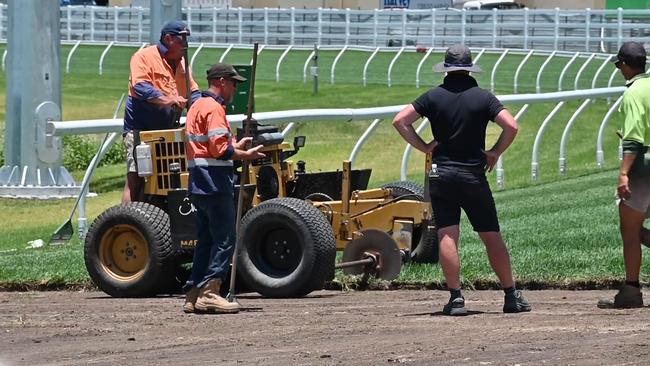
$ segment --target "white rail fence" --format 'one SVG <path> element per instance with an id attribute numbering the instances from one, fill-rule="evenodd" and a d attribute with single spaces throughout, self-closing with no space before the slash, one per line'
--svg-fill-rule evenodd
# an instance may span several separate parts
<path id="1" fill-rule="evenodd" d="M 269 45 L 350 45 L 380 47 L 396 47 L 413 46 L 442 47 L 461 42 L 473 47 L 540 49 L 613 53 L 627 38 L 650 43 L 650 9 L 636 10 L 597 10 L 593 9 L 567 10 L 554 9 L 478 10 L 435 9 L 425 10 L 402 9 L 382 10 L 268 8 L 188 8 L 183 8 L 183 17 L 192 28 L 192 41 L 201 43 L 244 44 L 257 42 Z M 67 6 L 61 8 L 61 35 L 64 40 L 106 41 L 140 43 L 148 41 L 150 24 L 149 9 L 138 7 L 101 7 Z M 6 39 L 7 19 L 7 5 L 0 5 L 0 40 Z"/>
<path id="2" fill-rule="evenodd" d="M 566 123 L 559 146 L 559 155 L 558 160 L 559 174 L 564 175 L 568 170 L 567 150 L 568 146 L 568 137 L 577 119 L 584 111 L 589 103 L 597 99 L 617 97 L 616 102 L 611 105 L 600 121 L 595 147 L 596 164 L 600 168 L 604 168 L 604 136 L 606 128 L 614 112 L 620 103 L 625 87 L 603 88 L 534 94 L 504 95 L 498 97 L 505 105 L 522 104 L 516 117 L 519 121 L 524 120 L 530 105 L 538 103 L 557 103 L 550 113 L 545 117 L 536 134 L 531 157 L 531 180 L 536 181 L 540 179 L 539 164 L 541 142 L 546 131 L 559 110 L 571 100 L 581 100 L 582 102 Z M 361 150 L 381 122 L 392 119 L 404 106 L 393 106 L 355 109 L 350 108 L 338 109 L 313 109 L 267 112 L 254 113 L 253 117 L 259 122 L 271 124 L 288 123 L 282 134 L 288 134 L 296 122 L 330 121 L 337 122 L 347 122 L 355 120 L 373 121 L 358 139 L 348 157 L 354 166 Z M 48 121 L 46 138 L 51 139 L 65 135 L 111 133 L 94 160 L 100 160 L 116 140 L 123 128 L 123 119 L 100 119 L 96 120 L 58 121 Z M 400 168 L 400 176 L 402 180 L 407 179 L 409 157 L 412 151 L 411 147 L 406 144 Z M 79 204 L 79 232 L 83 234 L 86 230 L 85 194 Z M 501 157 L 497 163 L 496 172 L 497 184 L 499 188 L 504 188 L 505 167 Z M 234 126 L 241 125 L 245 115 L 233 115 L 228 118 Z M 86 172 L 82 186 L 92 178 L 92 163 Z M 419 134 L 429 125 L 426 118 L 417 128 Z"/>
<path id="3" fill-rule="evenodd" d="M 485 54 L 496 55 L 497 61 L 493 64 L 483 68 L 486 73 L 490 75 L 490 89 L 494 92 L 497 88 L 497 74 L 508 72 L 508 67 L 512 67 L 512 62 L 506 63 L 509 57 L 518 60 L 513 78 L 507 81 L 515 94 L 521 89 L 521 71 L 531 63 L 531 59 L 541 57 L 545 58 L 543 65 L 534 71 L 535 77 L 534 89 L 538 93 L 542 91 L 542 80 L 548 86 L 549 80 L 554 79 L 553 85 L 557 85 L 557 91 L 602 86 L 610 87 L 619 73 L 610 61 L 614 55 L 601 53 L 512 49 L 472 48 L 475 62 L 480 64 L 480 60 Z M 424 85 L 421 80 L 422 72 L 431 73 L 430 67 L 422 70 L 425 62 L 434 63 L 438 61 L 430 58 L 432 53 L 442 54 L 446 48 L 437 47 L 427 48 L 425 53 L 422 49 L 411 47 L 394 48 L 384 47 L 346 46 L 330 46 L 324 45 L 319 47 L 320 51 L 336 52 L 336 56 L 331 65 L 321 66 L 321 75 L 329 75 L 329 82 L 334 85 L 339 61 L 346 52 L 363 52 L 368 55 L 362 71 L 360 82 L 366 87 L 369 83 L 368 70 L 378 53 L 390 55 L 391 60 L 385 72 L 385 83 L 389 87 L 397 82 L 393 72 L 394 66 L 406 54 L 420 53 L 422 55 L 417 67 L 411 75 L 399 75 L 399 84 L 413 84 L 418 88 Z M 306 83 L 309 79 L 309 70 L 313 54 L 313 46 L 263 46 L 258 51 L 259 55 L 265 50 L 280 53 L 275 62 L 274 75 L 259 74 L 260 78 L 280 80 L 301 80 Z M 97 61 L 99 75 L 103 74 L 104 66 L 110 56 L 110 50 L 116 47 L 131 47 L 134 53 L 147 44 L 133 44 L 110 42 L 99 42 L 79 41 L 73 42 L 63 41 L 63 43 L 72 46 L 66 57 L 66 73 L 74 72 L 71 64 L 80 47 L 84 45 L 100 45 L 105 48 Z M 251 50 L 253 46 L 239 44 L 219 45 L 200 43 L 194 43 L 189 46 L 194 49 L 190 57 L 190 67 L 194 69 L 195 60 L 201 53 L 222 52 L 218 62 L 224 61 L 232 50 Z M 301 69 L 285 68 L 285 75 L 281 74 L 283 63 L 289 57 L 305 57 Z M 550 62 L 565 59 L 561 72 L 550 72 L 547 67 Z M 573 65 L 579 68 L 572 82 L 565 82 L 566 75 Z M 597 70 L 588 76 L 585 71 L 590 65 L 598 65 Z M 2 56 L 2 68 L 4 72 L 7 53 L 6 48 Z M 507 86 L 500 85 L 501 90 Z M 372 83 L 377 84 L 377 78 Z M 505 63 L 509 66 L 501 66 Z"/>

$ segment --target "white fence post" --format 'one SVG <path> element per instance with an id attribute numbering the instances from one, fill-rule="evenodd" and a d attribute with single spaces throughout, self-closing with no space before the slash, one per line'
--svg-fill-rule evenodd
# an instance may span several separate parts
<path id="1" fill-rule="evenodd" d="M 434 49 L 433 47 L 430 47 L 427 51 L 426 53 L 419 63 L 416 70 L 416 88 L 420 88 L 420 71 L 425 61 L 429 56 Z M 478 58 L 479 57 L 475 58 L 475 63 Z"/>
<path id="2" fill-rule="evenodd" d="M 559 39 L 559 34 L 560 10 L 557 6 L 555 9 L 555 14 L 554 35 L 554 45 L 553 49 L 556 50 L 558 49 Z"/>
<path id="3" fill-rule="evenodd" d="M 95 29 L 95 9 L 94 7 L 90 7 L 90 15 L 91 20 L 90 29 L 90 39 L 91 41 L 95 41 L 95 35 L 94 37 Z"/>
<path id="4" fill-rule="evenodd" d="M 529 46 L 529 39 L 528 41 L 529 33 L 529 10 L 526 6 L 526 8 L 524 8 L 524 31 L 523 48 L 528 50 Z"/>
<path id="5" fill-rule="evenodd" d="M 622 43 L 623 35 L 623 10 L 620 6 L 617 10 L 618 11 L 617 15 L 618 27 L 618 34 L 617 49 L 621 47 Z"/>
<path id="6" fill-rule="evenodd" d="M 290 27 L 290 45 L 294 45 L 295 37 L 295 7 L 291 7 L 291 13 L 290 11 L 291 16 Z"/>
<path id="7" fill-rule="evenodd" d="M 119 41 L 118 36 L 119 32 L 118 34 L 119 22 L 118 23 L 119 16 L 118 7 L 114 7 L 114 31 L 113 40 L 115 41 Z"/>
<path id="8" fill-rule="evenodd" d="M 350 43 L 350 8 L 346 8 L 345 17 L 345 45 L 349 45 Z"/>
<path id="9" fill-rule="evenodd" d="M 603 147 L 604 141 L 604 135 L 605 129 L 614 112 L 617 111 L 620 104 L 622 102 L 623 96 L 621 95 L 609 109 L 605 115 L 599 127 L 597 139 L 596 154 L 596 158 L 597 166 L 602 169 L 604 166 L 604 151 Z"/>
<path id="10" fill-rule="evenodd" d="M 67 22 L 66 21 L 67 27 L 67 38 L 68 40 L 72 40 L 72 31 L 71 18 L 72 20 L 71 13 L 72 10 L 71 6 L 68 5 L 66 8 Z"/>
<path id="11" fill-rule="evenodd" d="M 496 49 L 497 32 L 498 26 L 497 28 L 498 22 L 498 13 L 497 8 L 493 8 L 492 12 L 493 16 L 492 38 L 492 47 Z"/>
<path id="12" fill-rule="evenodd" d="M 569 133 L 575 122 L 579 116 L 590 103 L 591 99 L 587 97 L 575 112 L 569 120 L 564 130 L 562 135 L 560 144 L 559 163 L 559 173 L 562 175 L 566 175 L 567 169 L 567 163 L 566 150 L 568 142 Z"/>
<path id="13" fill-rule="evenodd" d="M 432 48 L 435 47 L 435 40 L 436 34 L 435 30 L 436 24 L 436 8 L 432 8 L 431 11 L 431 43 L 430 47 Z"/>
<path id="14" fill-rule="evenodd" d="M 264 44 L 268 44 L 268 32 L 269 34 L 268 25 L 268 7 L 264 7 Z"/>
<path id="15" fill-rule="evenodd" d="M 536 92 L 539 93 L 541 92 L 541 76 L 543 72 L 543 71 L 551 60 L 555 55 L 558 52 L 554 50 L 548 57 L 542 65 L 539 70 L 537 74 L 536 81 Z"/>
<path id="16" fill-rule="evenodd" d="M 320 45 L 321 43 L 322 25 L 322 13 L 323 9 L 320 7 L 318 9 L 318 35 L 317 44 Z"/>
<path id="17" fill-rule="evenodd" d="M 586 7 L 585 12 L 586 12 L 585 17 L 586 17 L 585 22 L 585 51 L 589 52 L 590 50 L 590 38 L 591 18 L 591 9 Z"/>
<path id="18" fill-rule="evenodd" d="M 406 14 L 407 10 L 408 9 L 404 8 L 402 10 L 402 46 L 405 46 L 406 44 L 406 28 L 407 18 Z"/>
<path id="19" fill-rule="evenodd" d="M 216 43 L 217 39 L 217 7 L 213 7 L 212 10 L 212 25 L 211 23 L 212 31 L 212 43 Z"/>
<path id="20" fill-rule="evenodd" d="M 312 59 L 315 54 L 315 51 L 311 51 L 304 64 L 303 69 L 303 83 L 306 83 L 307 77 L 307 69 Z M 320 48 L 319 46 L 316 47 Z"/>
<path id="21" fill-rule="evenodd" d="M 348 47 L 346 44 L 337 55 L 334 60 L 331 69 L 331 84 L 334 84 L 335 82 L 335 69 L 338 62 L 341 57 Z"/>
<path id="22" fill-rule="evenodd" d="M 367 70 L 372 60 L 379 51 L 380 49 L 381 48 L 377 47 L 376 48 L 370 56 L 364 65 L 362 78 L 364 87 L 367 86 Z"/>
<path id="23" fill-rule="evenodd" d="M 394 57 L 390 62 L 387 74 L 387 83 L 388 87 L 392 87 L 392 81 L 391 76 L 394 65 L 399 57 L 403 52 L 406 48 L 403 46 Z"/>
<path id="24" fill-rule="evenodd" d="M 376 48 L 377 47 L 378 41 L 378 16 L 379 12 L 378 9 L 375 8 L 373 12 L 373 44 Z"/>
<path id="25" fill-rule="evenodd" d="M 558 112 L 565 103 L 565 101 L 560 101 L 554 108 L 547 116 L 540 127 L 535 138 L 533 147 L 531 163 L 531 179 L 536 182 L 539 178 L 539 150 L 541 142 L 542 137 L 548 126 L 553 118 Z"/>
<path id="26" fill-rule="evenodd" d="M 242 15 L 243 15 L 242 11 L 242 7 L 239 7 L 238 10 L 238 43 L 241 44 L 243 43 L 243 22 Z"/>

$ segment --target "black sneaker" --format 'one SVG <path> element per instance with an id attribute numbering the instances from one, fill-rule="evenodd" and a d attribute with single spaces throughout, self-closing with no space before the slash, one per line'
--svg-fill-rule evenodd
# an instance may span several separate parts
<path id="1" fill-rule="evenodd" d="M 450 300 L 443 308 L 443 314 L 453 316 L 460 316 L 467 315 L 467 310 L 465 307 L 465 302 L 463 297 L 458 297 Z"/>
<path id="2" fill-rule="evenodd" d="M 513 292 L 505 295 L 504 300 L 503 313 L 509 313 L 530 312 L 532 308 L 531 306 L 518 289 Z"/>

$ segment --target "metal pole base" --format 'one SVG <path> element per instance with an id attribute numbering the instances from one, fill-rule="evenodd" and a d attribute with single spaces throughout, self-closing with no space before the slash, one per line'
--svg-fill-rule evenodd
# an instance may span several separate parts
<path id="1" fill-rule="evenodd" d="M 3 166 L 0 170 L 0 197 L 7 198 L 25 198 L 50 199 L 73 198 L 78 196 L 81 190 L 81 186 L 76 183 L 68 171 L 62 166 L 54 168 L 31 168 L 27 166 L 22 167 L 16 166 Z"/>

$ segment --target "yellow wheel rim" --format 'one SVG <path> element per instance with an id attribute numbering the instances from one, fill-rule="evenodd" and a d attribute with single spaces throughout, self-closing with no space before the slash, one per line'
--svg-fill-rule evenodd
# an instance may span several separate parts
<path id="1" fill-rule="evenodd" d="M 140 230 L 131 225 L 125 224 L 121 224 L 113 227 L 104 234 L 101 239 L 99 251 L 100 262 L 104 271 L 117 280 L 122 281 L 130 281 L 143 275 L 148 265 L 149 255 L 149 249 L 146 241 Z"/>

